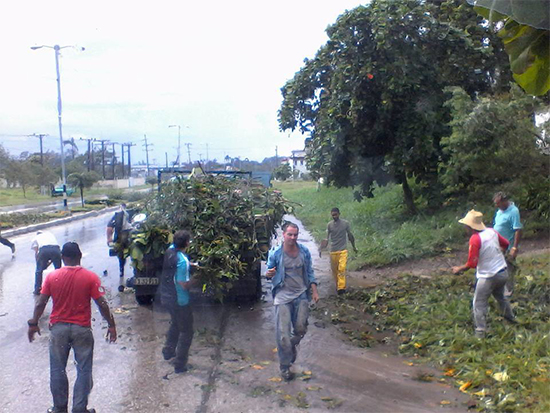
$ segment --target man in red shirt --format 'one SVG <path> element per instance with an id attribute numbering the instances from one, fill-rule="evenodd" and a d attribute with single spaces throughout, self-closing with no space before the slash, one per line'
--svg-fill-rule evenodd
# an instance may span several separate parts
<path id="1" fill-rule="evenodd" d="M 87 409 L 88 397 L 93 385 L 92 372 L 94 339 L 91 328 L 91 298 L 95 301 L 103 318 L 108 322 L 108 330 L 106 338 L 112 342 L 116 342 L 117 334 L 114 319 L 105 298 L 99 277 L 94 273 L 79 266 L 82 254 L 77 243 L 69 242 L 62 247 L 61 255 L 65 267 L 55 270 L 47 276 L 35 305 L 33 316 L 28 322 L 28 338 L 31 343 L 36 332 L 40 335 L 39 320 L 51 295 L 53 302 L 53 306 L 49 322 L 50 334 L 49 350 L 50 356 L 50 384 L 54 405 L 48 412 L 55 413 L 68 413 L 68 383 L 66 367 L 70 349 L 73 349 L 77 370 L 77 376 L 74 388 L 72 413 L 82 412 L 95 413 L 95 409 Z"/>
<path id="2" fill-rule="evenodd" d="M 488 300 L 491 295 L 495 297 L 506 320 L 515 323 L 513 312 L 508 299 L 504 294 L 504 290 L 508 275 L 507 265 L 503 254 L 509 246 L 509 242 L 492 228 L 486 228 L 482 220 L 482 213 L 472 210 L 458 222 L 466 225 L 471 235 L 469 243 L 469 254 L 467 263 L 461 266 L 452 267 L 453 274 L 458 274 L 471 268 L 476 268 L 476 275 L 477 279 L 473 302 L 473 308 L 475 327 L 475 335 L 479 338 L 484 338 L 487 330 L 486 317 L 488 310 Z"/>

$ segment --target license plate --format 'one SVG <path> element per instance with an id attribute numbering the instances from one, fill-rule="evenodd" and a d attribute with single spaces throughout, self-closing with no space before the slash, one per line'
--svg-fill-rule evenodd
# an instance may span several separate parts
<path id="1" fill-rule="evenodd" d="M 136 277 L 134 280 L 134 285 L 158 285 L 159 283 L 159 279 L 155 277 Z"/>

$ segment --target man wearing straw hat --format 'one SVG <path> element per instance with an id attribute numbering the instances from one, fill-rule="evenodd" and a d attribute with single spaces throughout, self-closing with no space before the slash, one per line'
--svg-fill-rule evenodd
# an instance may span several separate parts
<path id="1" fill-rule="evenodd" d="M 504 294 L 505 285 L 508 278 L 507 265 L 503 254 L 509 246 L 509 242 L 493 229 L 485 227 L 482 220 L 483 214 L 471 209 L 464 218 L 457 221 L 468 227 L 470 233 L 468 261 L 464 265 L 452 267 L 452 272 L 457 275 L 470 268 L 476 268 L 476 275 L 477 279 L 473 302 L 473 311 L 476 337 L 484 338 L 487 330 L 486 317 L 488 310 L 488 301 L 490 294 L 494 296 L 498 303 L 505 319 L 513 323 L 516 322 L 508 299 Z"/>

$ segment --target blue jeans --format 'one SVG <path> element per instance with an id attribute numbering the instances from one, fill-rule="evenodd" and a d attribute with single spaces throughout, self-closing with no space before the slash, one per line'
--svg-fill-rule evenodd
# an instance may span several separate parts
<path id="1" fill-rule="evenodd" d="M 306 292 L 288 304 L 275 305 L 276 325 L 276 337 L 279 360 L 281 369 L 288 369 L 294 360 L 294 353 L 298 344 L 305 335 L 307 331 L 309 311 L 309 303 L 307 299 Z"/>
<path id="2" fill-rule="evenodd" d="M 54 406 L 58 410 L 63 411 L 67 409 L 68 403 L 68 381 L 66 369 L 69 353 L 72 347 L 77 369 L 77 377 L 74 385 L 73 396 L 73 412 L 87 412 L 88 396 L 93 386 L 92 373 L 94 339 L 91 328 L 69 323 L 55 323 L 50 328 L 50 339 L 49 343 L 50 361 L 50 387 L 53 398 Z"/>
<path id="3" fill-rule="evenodd" d="M 60 247 L 56 245 L 47 245 L 40 248 L 37 255 L 36 260 L 35 285 L 34 290 L 36 293 L 40 292 L 42 285 L 43 271 L 48 268 L 48 267 L 52 262 L 55 269 L 59 269 L 61 266 L 61 256 Z"/>

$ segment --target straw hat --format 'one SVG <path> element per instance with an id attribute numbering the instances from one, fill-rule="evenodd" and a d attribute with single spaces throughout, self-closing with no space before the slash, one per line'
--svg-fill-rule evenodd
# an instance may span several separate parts
<path id="1" fill-rule="evenodd" d="M 472 209 L 466 215 L 466 216 L 458 221 L 460 223 L 468 226 L 475 230 L 481 231 L 486 229 L 482 219 L 483 215 L 481 212 L 476 211 Z"/>

